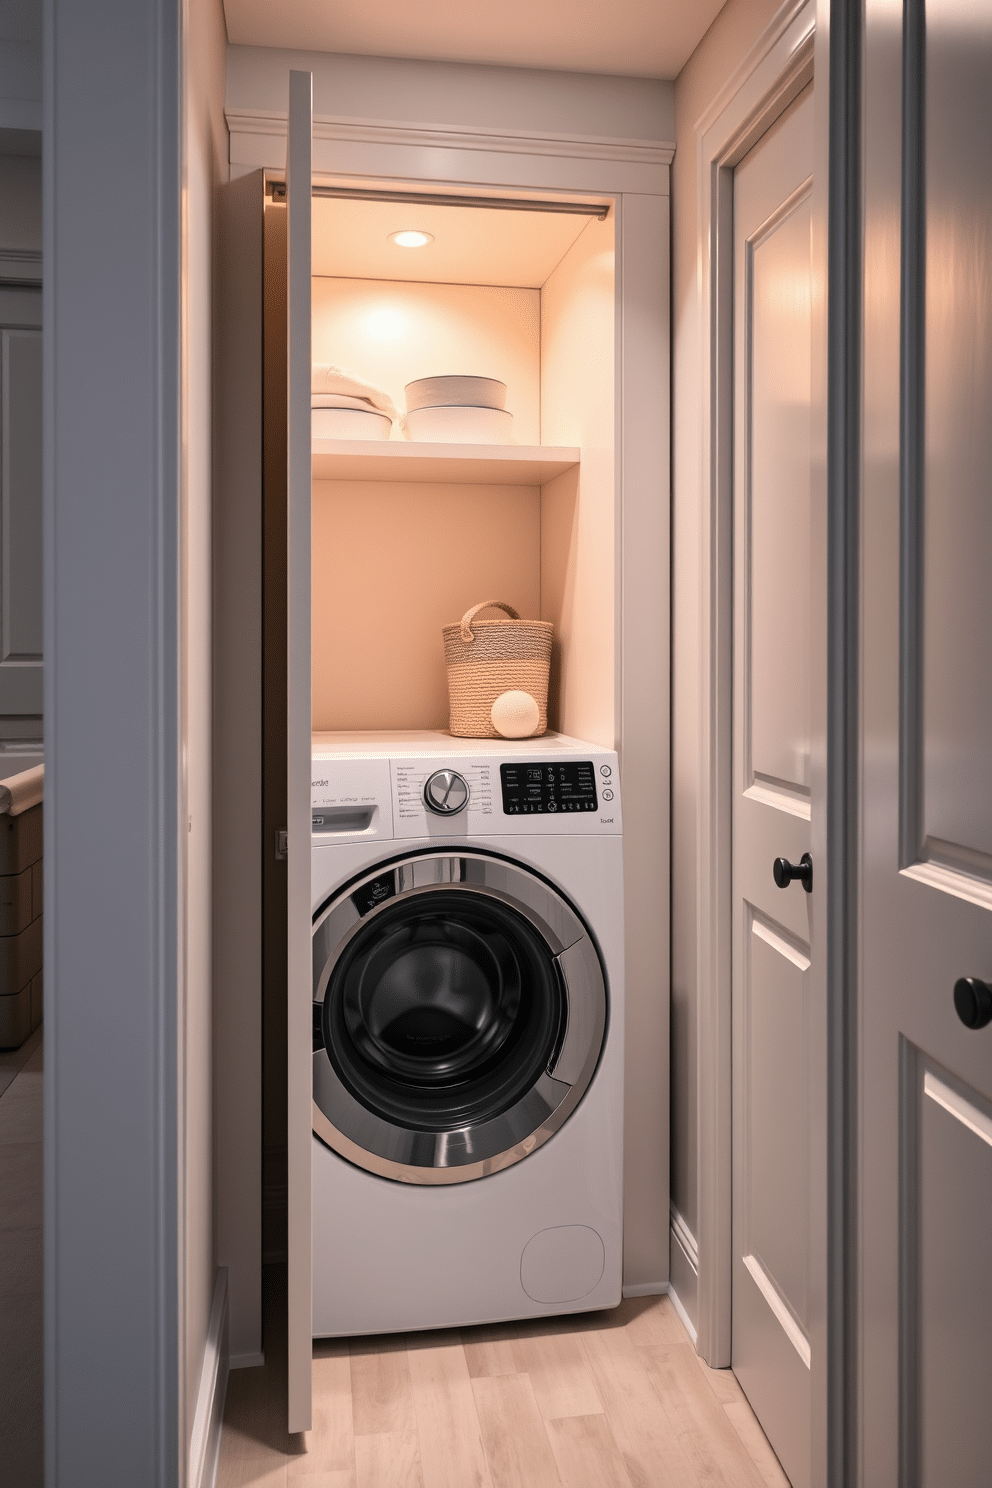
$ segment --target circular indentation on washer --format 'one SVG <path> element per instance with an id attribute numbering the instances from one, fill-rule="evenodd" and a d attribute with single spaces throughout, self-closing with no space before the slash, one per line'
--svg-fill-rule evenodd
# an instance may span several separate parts
<path id="1" fill-rule="evenodd" d="M 600 1234 L 590 1227 L 581 1225 L 568 1225 L 545 1229 L 534 1235 L 524 1249 L 521 1257 L 520 1278 L 525 1294 L 538 1303 L 560 1303 L 576 1301 L 591 1293 L 602 1278 L 605 1266 L 605 1249 Z"/>
<path id="2" fill-rule="evenodd" d="M 601 774 L 605 777 L 609 777 L 612 772 L 610 766 L 606 765 L 601 765 L 600 770 Z"/>
<path id="3" fill-rule="evenodd" d="M 602 797 L 604 801 L 611 801 L 614 797 L 614 792 L 610 789 L 604 789 L 602 793 Z"/>

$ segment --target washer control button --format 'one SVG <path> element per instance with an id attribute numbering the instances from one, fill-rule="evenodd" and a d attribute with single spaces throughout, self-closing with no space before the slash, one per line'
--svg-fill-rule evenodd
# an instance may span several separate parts
<path id="1" fill-rule="evenodd" d="M 600 767 L 600 772 L 603 777 L 606 778 L 610 777 L 612 772 L 610 766 L 605 764 Z"/>
<path id="2" fill-rule="evenodd" d="M 605 801 L 611 801 L 613 798 L 613 793 L 611 789 L 604 789 L 602 793 L 602 799 Z"/>
<path id="3" fill-rule="evenodd" d="M 443 816 L 452 816 L 464 809 L 469 799 L 469 787 L 463 776 L 453 770 L 445 769 L 433 773 L 426 781 L 424 789 L 424 798 L 427 808 L 434 813 Z"/>

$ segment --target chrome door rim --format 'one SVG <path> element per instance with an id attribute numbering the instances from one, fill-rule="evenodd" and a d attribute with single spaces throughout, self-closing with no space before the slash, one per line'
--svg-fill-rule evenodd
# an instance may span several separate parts
<path id="1" fill-rule="evenodd" d="M 377 1115 L 351 1093 L 322 1047 L 313 1054 L 313 1131 L 323 1142 L 353 1164 L 392 1180 L 427 1186 L 471 1181 L 516 1164 L 545 1143 L 569 1118 L 593 1079 L 604 1041 L 607 1017 L 607 991 L 599 954 L 581 919 L 561 893 L 524 866 L 477 851 L 447 849 L 380 864 L 333 897 L 316 916 L 313 928 L 313 1005 L 322 1007 L 334 966 L 349 944 L 385 907 L 452 888 L 502 901 L 522 916 L 541 937 L 562 978 L 567 1015 L 565 1033 L 549 1067 L 513 1106 L 491 1119 L 458 1130 L 418 1131 Z"/>

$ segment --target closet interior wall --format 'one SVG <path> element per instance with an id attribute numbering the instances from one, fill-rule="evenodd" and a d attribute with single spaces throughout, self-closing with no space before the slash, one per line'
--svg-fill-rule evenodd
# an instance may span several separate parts
<path id="1" fill-rule="evenodd" d="M 542 242 L 539 213 L 467 212 L 470 218 L 525 219 L 531 250 L 516 267 L 531 282 L 515 285 L 473 282 L 473 239 L 452 208 L 431 214 L 439 238 L 449 230 L 463 243 L 459 283 L 439 282 L 428 274 L 453 272 L 449 261 L 432 271 L 431 249 L 394 251 L 422 281 L 319 275 L 313 281 L 313 361 L 343 365 L 388 391 L 402 411 L 406 382 L 448 371 L 496 377 L 507 384 L 515 445 L 579 447 L 582 460 L 546 485 L 506 483 L 391 480 L 369 456 L 358 479 L 313 480 L 313 717 L 316 730 L 446 728 L 449 709 L 440 628 L 486 597 L 505 600 L 525 616 L 552 619 L 557 631 L 550 725 L 612 748 L 616 738 L 614 548 L 614 239 L 612 219 L 572 218 L 562 257 L 561 218 L 547 215 L 549 243 Z M 353 231 L 366 231 L 362 202 L 348 203 Z M 394 221 L 420 223 L 417 206 L 397 206 Z M 334 263 L 334 247 L 315 245 L 315 259 Z M 485 222 L 476 223 L 477 251 L 485 260 Z M 339 210 L 334 224 L 339 233 L 348 218 Z"/>

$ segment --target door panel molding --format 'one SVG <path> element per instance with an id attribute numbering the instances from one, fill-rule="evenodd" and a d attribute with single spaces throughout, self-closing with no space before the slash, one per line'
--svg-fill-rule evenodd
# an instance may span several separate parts
<path id="1" fill-rule="evenodd" d="M 817 0 L 793 0 L 779 11 L 695 128 L 698 173 L 697 236 L 704 293 L 701 319 L 702 489 L 707 493 L 701 514 L 700 716 L 701 788 L 697 826 L 698 1065 L 697 1070 L 699 1280 L 696 1349 L 711 1367 L 726 1367 L 730 1364 L 732 1259 L 732 1119 L 731 1086 L 732 1042 L 731 819 L 733 752 L 733 545 L 732 541 L 733 471 L 733 168 L 812 80 Z"/>
<path id="2" fill-rule="evenodd" d="M 809 1342 L 785 1301 L 757 1258 L 751 1253 L 744 1255 L 743 1261 L 765 1300 L 807 1369 L 811 1367 L 811 1352 Z"/>
<path id="3" fill-rule="evenodd" d="M 931 654 L 929 671 L 943 695 L 937 703 L 927 701 L 927 554 L 962 559 L 962 553 L 947 552 L 948 528 L 971 531 L 970 550 L 978 562 L 984 548 L 965 512 L 948 512 L 968 475 L 957 465 L 944 473 L 953 477 L 932 493 L 928 435 L 936 419 L 935 443 L 940 444 L 940 413 L 958 400 L 958 384 L 939 363 L 940 325 L 932 339 L 938 350 L 928 376 L 926 348 L 931 305 L 928 298 L 927 253 L 932 247 L 937 255 L 936 313 L 953 322 L 956 305 L 947 255 L 953 255 L 955 222 L 951 218 L 928 238 L 926 174 L 929 144 L 957 153 L 946 136 L 939 138 L 943 98 L 928 103 L 925 0 L 906 0 L 903 54 L 900 400 L 900 867 L 930 886 L 985 907 L 992 907 L 992 854 L 989 841 L 990 820 L 949 818 L 940 801 L 959 772 L 962 757 L 941 749 L 939 739 L 928 748 L 928 729 L 941 714 L 951 713 L 944 727 L 952 734 L 970 707 L 960 695 L 963 676 Z M 975 636 L 968 618 L 980 624 L 985 607 L 970 596 L 969 576 L 963 575 L 957 591 L 958 615 L 943 617 L 946 643 L 948 628 Z M 945 158 L 934 161 L 937 191 L 943 188 Z M 928 493 L 939 498 L 930 503 L 938 531 L 928 529 Z M 980 716 L 965 720 L 983 737 L 987 731 Z M 968 445 L 966 437 L 947 440 L 957 449 Z M 939 471 L 941 451 L 933 451 Z"/>
<path id="4" fill-rule="evenodd" d="M 960 1350 L 969 1346 L 957 1326 L 962 1304 L 992 1318 L 992 1288 L 978 1259 L 986 1256 L 981 1220 L 987 1233 L 992 1215 L 988 1184 L 953 1161 L 964 1145 L 981 1144 L 974 1153 L 981 1171 L 992 1178 L 992 1107 L 991 1105 L 905 1037 L 900 1048 L 900 1262 L 899 1283 L 900 1345 L 899 1483 L 914 1484 L 940 1481 L 945 1470 L 958 1471 L 954 1481 L 969 1481 L 975 1465 L 955 1460 L 963 1414 L 973 1420 L 984 1416 L 987 1386 L 984 1341 L 979 1358 L 959 1359 Z"/>
<path id="5" fill-rule="evenodd" d="M 756 732 L 761 732 L 761 719 L 755 696 L 760 690 L 755 674 L 769 640 L 779 653 L 768 670 L 780 677 L 790 674 L 796 650 L 808 652 L 808 637 L 797 646 L 793 635 L 789 636 L 794 655 L 783 657 L 776 632 L 781 628 L 781 593 L 761 593 L 768 587 L 755 580 L 756 541 L 754 404 L 755 372 L 754 324 L 756 280 L 765 277 L 764 260 L 758 261 L 759 250 L 770 245 L 812 195 L 812 178 L 808 179 L 782 202 L 746 239 L 744 275 L 746 359 L 745 411 L 745 505 L 746 515 L 743 612 L 744 629 L 743 702 L 743 736 L 744 776 L 747 790 L 757 784 L 766 788 L 765 803 L 778 806 L 779 799 L 769 799 L 773 792 L 778 798 L 809 799 L 809 731 L 808 690 L 806 697 L 805 744 L 805 782 L 781 773 L 781 766 L 788 767 L 788 760 L 778 755 L 779 773 L 755 767 L 756 752 L 765 763 L 772 763 L 760 748 L 756 749 Z M 756 603 L 765 609 L 763 626 L 756 615 Z"/>
<path id="6" fill-rule="evenodd" d="M 810 969 L 811 963 L 808 944 L 801 948 L 794 938 L 781 926 L 773 925 L 754 907 L 750 905 L 752 934 L 761 939 L 780 955 L 793 963 L 803 973 Z"/>
<path id="7" fill-rule="evenodd" d="M 970 1100 L 930 1069 L 926 1069 L 923 1078 L 923 1094 L 946 1111 L 983 1142 L 992 1147 L 992 1117 L 982 1107 Z"/>

